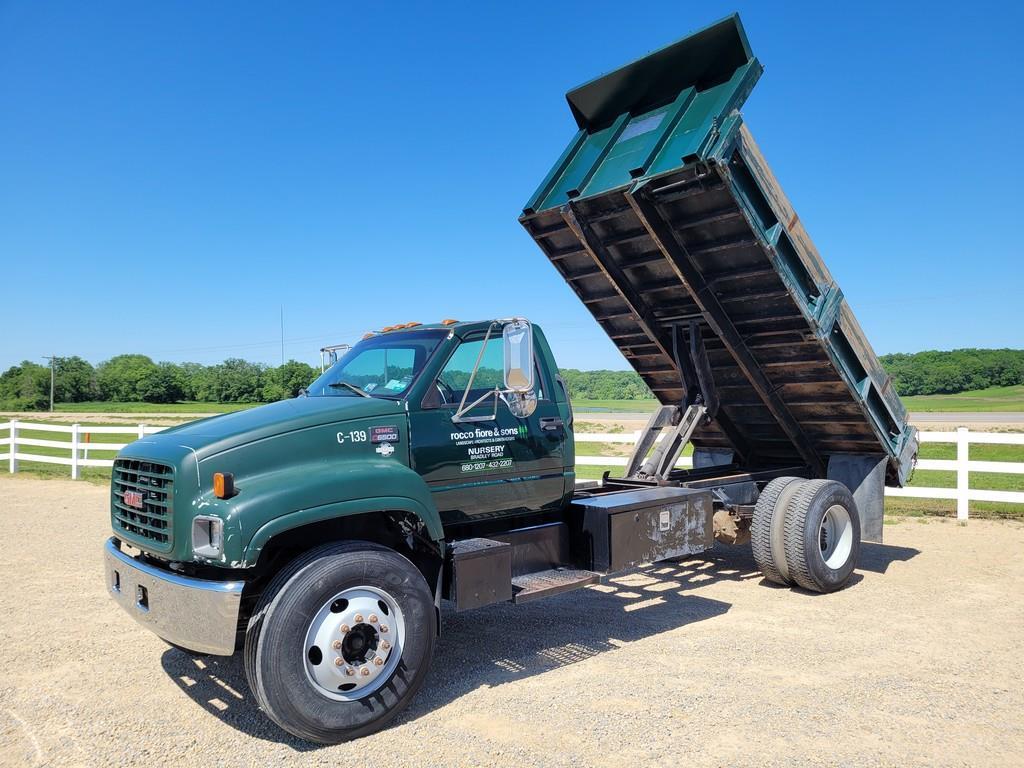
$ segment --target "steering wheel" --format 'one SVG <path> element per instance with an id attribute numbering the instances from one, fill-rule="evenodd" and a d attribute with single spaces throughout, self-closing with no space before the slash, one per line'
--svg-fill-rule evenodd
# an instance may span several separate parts
<path id="1" fill-rule="evenodd" d="M 445 382 L 439 375 L 435 383 L 444 404 L 456 403 L 456 395 L 452 387 Z"/>

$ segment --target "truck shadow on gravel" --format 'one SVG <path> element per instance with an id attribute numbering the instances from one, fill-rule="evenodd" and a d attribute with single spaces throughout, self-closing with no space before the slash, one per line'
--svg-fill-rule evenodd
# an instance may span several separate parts
<path id="1" fill-rule="evenodd" d="M 414 720 L 480 687 L 495 687 L 580 662 L 639 640 L 722 615 L 730 609 L 731 604 L 692 592 L 723 581 L 750 582 L 752 588 L 763 580 L 747 547 L 718 546 L 708 553 L 679 561 L 656 563 L 607 578 L 602 584 L 524 605 L 503 604 L 461 613 L 442 611 L 442 631 L 427 680 L 408 709 L 395 720 L 393 726 Z M 259 711 L 247 686 L 240 653 L 232 657 L 195 657 L 176 649 L 168 649 L 161 658 L 164 671 L 195 703 L 226 724 L 252 737 L 285 744 L 302 753 L 321 748 L 287 735 Z M 919 551 L 907 548 L 863 545 L 860 569 L 884 574 L 890 562 L 912 559 Z"/>
<path id="2" fill-rule="evenodd" d="M 874 573 L 885 574 L 892 562 L 905 562 L 920 554 L 920 550 L 912 548 L 870 543 L 862 543 L 857 570 L 868 571 Z"/>

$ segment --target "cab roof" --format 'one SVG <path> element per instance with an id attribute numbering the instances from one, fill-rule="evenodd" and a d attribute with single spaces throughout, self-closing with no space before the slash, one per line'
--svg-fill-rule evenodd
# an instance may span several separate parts
<path id="1" fill-rule="evenodd" d="M 438 330 L 451 331 L 461 337 L 471 333 L 486 331 L 488 327 L 495 320 L 475 320 L 469 321 L 447 320 L 434 323 L 398 324 L 394 326 L 387 326 L 373 333 L 379 335 L 398 333 L 406 331 Z"/>

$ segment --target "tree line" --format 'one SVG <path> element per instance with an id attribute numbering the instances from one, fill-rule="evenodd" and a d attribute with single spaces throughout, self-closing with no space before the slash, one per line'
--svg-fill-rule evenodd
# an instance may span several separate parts
<path id="1" fill-rule="evenodd" d="M 216 365 L 189 363 L 156 362 L 142 354 L 127 354 L 114 357 L 95 366 L 78 356 L 54 358 L 54 402 L 80 402 L 93 401 L 170 403 L 182 401 L 221 402 L 268 402 L 294 397 L 315 379 L 320 371 L 305 363 L 292 360 L 274 367 L 233 358 Z M 24 361 L 0 374 L 0 408 L 7 410 L 44 410 L 49 406 L 51 371 L 49 367 L 29 361 Z"/>
<path id="2" fill-rule="evenodd" d="M 953 394 L 960 392 L 983 389 L 993 386 L 1011 386 L 1024 384 L 1024 350 L 1014 349 L 984 349 L 966 348 L 949 351 L 925 351 L 911 354 L 899 353 L 885 355 L 880 358 L 882 364 L 892 377 L 896 391 L 901 395 Z"/>
<path id="3" fill-rule="evenodd" d="M 317 377 L 318 370 L 308 364 L 292 360 L 278 367 L 233 358 L 216 365 L 157 362 L 142 354 L 119 355 L 95 366 L 78 356 L 54 358 L 54 398 L 56 402 L 98 401 L 168 403 L 183 401 L 220 402 L 268 402 L 294 397 Z M 895 388 L 900 395 L 947 394 L 990 387 L 1024 384 L 1024 350 L 1002 349 L 963 349 L 948 351 L 928 351 L 910 354 L 900 353 L 882 356 L 880 361 L 893 378 Z M 573 398 L 601 400 L 642 400 L 653 395 L 635 371 L 561 369 L 562 374 Z M 49 405 L 51 371 L 49 367 L 26 360 L 0 374 L 0 410 L 44 410 Z"/>

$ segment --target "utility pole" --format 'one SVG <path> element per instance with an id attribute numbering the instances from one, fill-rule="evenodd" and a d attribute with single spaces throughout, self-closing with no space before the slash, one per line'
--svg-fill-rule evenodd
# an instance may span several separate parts
<path id="1" fill-rule="evenodd" d="M 54 410 L 54 394 L 55 372 L 55 360 L 58 358 L 54 355 L 49 356 L 42 356 L 43 359 L 48 359 L 50 363 L 51 380 L 50 383 L 50 399 L 49 410 L 52 414 Z"/>
<path id="2" fill-rule="evenodd" d="M 281 344 L 281 365 L 283 366 L 285 361 L 284 342 L 284 330 L 283 307 L 283 303 L 280 308 L 280 322 Z"/>

